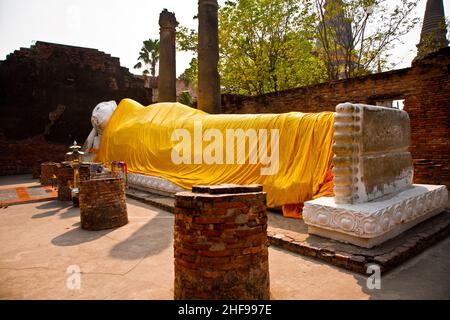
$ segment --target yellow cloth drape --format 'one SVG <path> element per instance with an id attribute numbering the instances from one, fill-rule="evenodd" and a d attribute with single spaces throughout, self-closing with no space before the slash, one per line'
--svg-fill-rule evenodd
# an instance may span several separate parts
<path id="1" fill-rule="evenodd" d="M 293 112 L 281 114 L 226 114 L 214 115 L 177 103 L 159 103 L 145 107 L 130 99 L 123 99 L 112 116 L 103 133 L 97 160 L 106 164 L 112 161 L 126 161 L 128 172 L 162 177 L 184 188 L 188 189 L 197 184 L 218 184 L 225 183 L 248 184 L 262 184 L 267 195 L 267 206 L 274 207 L 290 204 L 299 204 L 311 199 L 315 196 L 332 195 L 332 184 L 326 178 L 330 175 L 332 152 L 334 113 L 330 112 L 312 113 Z M 172 149 L 182 140 L 172 141 L 173 130 L 182 128 L 188 130 L 192 139 L 192 160 L 194 156 L 194 121 L 201 124 L 204 133 L 207 129 L 217 129 L 223 134 L 223 159 L 226 158 L 225 142 L 226 129 L 260 130 L 265 128 L 268 133 L 267 143 L 269 156 L 272 151 L 270 144 L 271 138 L 271 129 L 279 129 L 279 169 L 274 175 L 261 175 L 260 169 L 268 166 L 258 163 L 250 164 L 248 150 L 250 143 L 246 144 L 245 164 L 239 164 L 199 164 L 175 164 L 171 157 Z M 202 151 L 215 139 L 202 142 Z M 258 149 L 262 145 L 258 135 Z"/>

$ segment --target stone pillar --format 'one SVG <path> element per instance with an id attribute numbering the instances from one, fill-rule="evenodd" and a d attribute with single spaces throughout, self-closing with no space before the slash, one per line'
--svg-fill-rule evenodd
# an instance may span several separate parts
<path id="1" fill-rule="evenodd" d="M 178 23 L 177 22 L 174 14 L 164 9 L 161 13 L 159 18 L 160 32 L 160 51 L 159 64 L 158 87 L 158 102 L 176 102 L 176 68 L 175 47 L 176 33 L 175 29 Z"/>
<path id="2" fill-rule="evenodd" d="M 175 272 L 174 299 L 270 299 L 267 235 L 266 195 L 262 190 L 262 186 L 258 185 L 239 186 L 235 185 L 219 185 L 217 186 L 194 186 L 191 192 L 178 192 L 175 197 L 175 217 L 174 240 Z"/>
<path id="3" fill-rule="evenodd" d="M 84 163 L 80 165 L 79 172 L 79 181 L 89 180 L 91 177 L 91 164 L 84 164 Z"/>
<path id="4" fill-rule="evenodd" d="M 70 187 L 73 183 L 74 171 L 72 167 L 71 166 L 67 164 L 61 163 L 62 164 L 58 164 L 57 173 L 58 198 L 58 200 L 63 201 L 68 201 L 72 200 Z"/>
<path id="5" fill-rule="evenodd" d="M 218 5 L 216 0 L 199 0 L 198 7 L 198 20 L 199 20 L 198 35 L 198 108 L 209 113 L 216 114 L 221 112 L 220 80 L 218 70 L 219 53 L 218 30 Z"/>
<path id="6" fill-rule="evenodd" d="M 80 181 L 79 190 L 79 202 L 81 222 L 81 228 L 88 230 L 99 230 L 123 226 L 128 223 L 124 180 L 121 178 L 108 178 L 104 179 L 98 179 L 84 180 Z"/>
<path id="7" fill-rule="evenodd" d="M 52 179 L 53 175 L 57 176 L 57 163 L 51 162 L 46 162 L 41 164 L 41 168 L 40 181 L 41 185 L 51 185 L 52 183 Z"/>

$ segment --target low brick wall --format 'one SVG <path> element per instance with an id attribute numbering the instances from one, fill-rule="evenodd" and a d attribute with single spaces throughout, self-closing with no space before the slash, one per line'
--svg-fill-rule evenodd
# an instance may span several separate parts
<path id="1" fill-rule="evenodd" d="M 102 179 L 81 180 L 79 186 L 79 202 L 81 222 L 82 228 L 88 230 L 99 230 L 123 226 L 128 223 L 127 209 L 126 204 L 125 185 L 124 180 L 120 178 L 108 178 Z"/>
<path id="2" fill-rule="evenodd" d="M 54 175 L 57 176 L 58 170 L 58 164 L 54 162 L 46 162 L 41 164 L 41 166 L 40 181 L 41 185 L 51 185 L 52 183 L 52 178 Z"/>
<path id="3" fill-rule="evenodd" d="M 73 169 L 70 165 L 62 163 L 60 163 L 59 165 L 58 163 L 57 174 L 58 197 L 58 200 L 63 201 L 69 201 L 72 199 L 71 195 L 71 191 L 70 187 L 73 183 L 73 178 L 74 174 Z"/>
<path id="4" fill-rule="evenodd" d="M 218 186 L 193 187 L 192 192 L 180 192 L 175 195 L 175 221 L 174 240 L 175 276 L 174 295 L 175 299 L 270 299 L 267 236 L 266 195 L 262 190 L 262 186 Z"/>

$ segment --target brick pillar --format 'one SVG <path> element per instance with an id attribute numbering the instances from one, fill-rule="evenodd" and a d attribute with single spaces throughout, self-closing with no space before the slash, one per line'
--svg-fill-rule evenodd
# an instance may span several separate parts
<path id="1" fill-rule="evenodd" d="M 270 299 L 267 236 L 266 196 L 260 185 L 239 186 L 235 185 L 219 185 L 217 186 L 194 186 L 191 192 L 178 192 L 175 197 L 175 218 L 174 241 L 175 270 L 174 299 Z"/>
<path id="2" fill-rule="evenodd" d="M 73 169 L 70 165 L 62 163 L 58 164 L 57 173 L 58 196 L 58 200 L 63 201 L 69 201 L 72 199 L 70 186 L 73 185 L 73 181 L 74 173 Z"/>
<path id="3" fill-rule="evenodd" d="M 40 161 L 37 161 L 33 164 L 32 169 L 32 178 L 35 179 L 40 179 L 41 171 L 41 165 L 42 165 Z"/>
<path id="4" fill-rule="evenodd" d="M 161 13 L 159 18 L 160 32 L 160 53 L 159 64 L 158 87 L 158 102 L 176 102 L 176 65 L 175 48 L 176 34 L 175 29 L 178 23 L 174 14 L 164 9 Z"/>
<path id="5" fill-rule="evenodd" d="M 88 230 L 99 230 L 118 227 L 122 226 L 128 223 L 125 189 L 125 184 L 123 178 L 106 178 L 104 179 L 93 179 L 80 181 L 79 190 L 79 202 L 81 222 L 81 228 Z"/>
<path id="6" fill-rule="evenodd" d="M 198 33 L 198 109 L 202 110 L 206 112 L 216 114 L 221 112 L 220 79 L 218 71 L 219 51 L 218 26 L 218 5 L 217 0 L 199 0 L 198 5 L 198 18 L 199 22 Z"/>
<path id="7" fill-rule="evenodd" d="M 53 175 L 57 176 L 57 163 L 51 162 L 46 162 L 41 164 L 41 166 L 40 181 L 41 185 L 51 185 L 52 183 L 52 179 Z"/>
<path id="8" fill-rule="evenodd" d="M 84 163 L 80 165 L 79 172 L 79 181 L 89 180 L 91 177 L 91 164 L 84 164 Z"/>

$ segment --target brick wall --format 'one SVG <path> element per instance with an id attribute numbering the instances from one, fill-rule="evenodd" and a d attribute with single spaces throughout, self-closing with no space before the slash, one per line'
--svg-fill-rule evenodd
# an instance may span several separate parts
<path id="1" fill-rule="evenodd" d="M 21 140 L 43 134 L 48 141 L 68 144 L 76 140 L 83 143 L 92 128 L 90 121 L 91 112 L 98 103 L 104 101 L 115 100 L 118 104 L 122 98 L 132 98 L 145 105 L 151 103 L 151 90 L 144 87 L 144 81 L 130 73 L 127 68 L 121 67 L 118 59 L 95 49 L 85 48 L 42 42 L 38 42 L 29 49 L 22 48 L 8 55 L 5 61 L 0 61 L 0 130 L 7 140 Z"/>
<path id="2" fill-rule="evenodd" d="M 175 261 L 175 276 L 174 295 L 175 299 L 270 299 L 267 238 L 267 218 L 265 208 L 266 195 L 262 190 L 262 186 L 220 186 L 193 187 L 191 192 L 180 192 L 175 195 L 175 205 L 174 251 Z"/>
<path id="3" fill-rule="evenodd" d="M 70 144 L 65 145 L 61 144 L 50 143 L 45 140 L 43 136 L 38 136 L 34 138 L 17 141 L 9 141 L 4 138 L 0 137 L 0 175 L 28 174 L 34 171 L 40 171 L 39 169 L 42 163 L 49 161 L 59 162 L 64 160 L 64 155 L 69 150 L 68 148 Z"/>
<path id="4" fill-rule="evenodd" d="M 415 183 L 446 184 L 450 189 L 450 82 L 449 78 L 450 62 L 450 48 L 444 48 L 414 63 L 412 67 L 345 80 L 336 81 L 312 86 L 293 89 L 280 92 L 250 97 L 230 95 L 222 95 L 222 110 L 226 113 L 280 113 L 293 111 L 308 112 L 334 111 L 336 105 L 343 102 L 374 104 L 378 101 L 393 99 L 405 99 L 404 110 L 408 111 L 411 121 L 412 138 L 410 150 L 413 156 L 415 164 Z"/>

